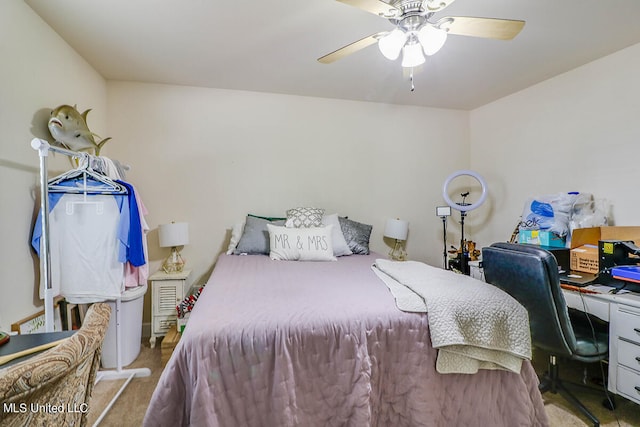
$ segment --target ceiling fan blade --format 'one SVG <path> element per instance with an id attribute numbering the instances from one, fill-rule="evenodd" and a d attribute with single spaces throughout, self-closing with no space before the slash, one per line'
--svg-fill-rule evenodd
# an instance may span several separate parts
<path id="1" fill-rule="evenodd" d="M 379 38 L 387 34 L 389 32 L 380 32 L 359 40 L 330 53 L 319 58 L 318 57 L 318 61 L 325 64 L 328 64 L 333 62 L 367 47 L 377 42 Z"/>
<path id="2" fill-rule="evenodd" d="M 446 17 L 439 20 L 435 26 L 448 30 L 449 34 L 487 38 L 506 40 L 511 40 L 521 31 L 525 24 L 525 21 L 474 17 Z"/>
<path id="3" fill-rule="evenodd" d="M 427 12 L 431 12 L 432 13 L 441 11 L 447 7 L 456 0 L 426 0 L 423 2 L 423 6 Z"/>
<path id="4" fill-rule="evenodd" d="M 401 15 L 400 10 L 380 0 L 338 0 L 338 1 L 374 14 L 384 17 L 388 18 L 395 17 Z"/>

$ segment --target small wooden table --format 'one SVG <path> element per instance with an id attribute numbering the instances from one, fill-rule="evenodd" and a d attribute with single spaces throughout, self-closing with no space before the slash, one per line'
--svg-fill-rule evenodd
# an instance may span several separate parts
<path id="1" fill-rule="evenodd" d="M 164 337 L 161 342 L 161 358 L 162 366 L 164 367 L 169 359 L 180 339 L 181 335 L 182 334 L 178 333 L 176 325 L 173 325 L 169 330 Z"/>

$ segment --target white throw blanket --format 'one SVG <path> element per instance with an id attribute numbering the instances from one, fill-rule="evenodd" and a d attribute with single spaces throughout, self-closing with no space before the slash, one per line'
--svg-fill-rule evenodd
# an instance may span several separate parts
<path id="1" fill-rule="evenodd" d="M 378 258 L 372 267 L 378 276 L 385 282 L 396 299 L 397 307 L 404 311 L 428 312 L 432 344 L 438 351 L 436 370 L 441 373 L 475 373 L 480 369 L 504 369 L 519 373 L 523 359 L 531 359 L 531 342 L 528 315 L 526 309 L 510 296 L 498 288 L 476 279 L 414 261 L 397 262 Z"/>

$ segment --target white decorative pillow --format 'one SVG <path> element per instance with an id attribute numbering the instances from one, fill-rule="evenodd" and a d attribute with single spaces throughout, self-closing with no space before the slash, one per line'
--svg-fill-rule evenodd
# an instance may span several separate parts
<path id="1" fill-rule="evenodd" d="M 332 244 L 333 248 L 334 256 L 338 257 L 341 256 L 352 255 L 353 253 L 349 247 L 342 232 L 342 231 L 338 217 L 338 214 L 332 214 L 328 215 L 324 215 L 322 221 L 322 225 L 327 226 L 332 225 Z"/>
<path id="2" fill-rule="evenodd" d="M 336 258 L 333 253 L 332 242 L 332 230 L 333 226 L 305 228 L 297 228 L 283 227 L 267 224 L 267 228 L 270 236 L 270 258 L 274 260 L 326 261 L 335 261 Z"/>
<path id="3" fill-rule="evenodd" d="M 245 225 L 245 221 L 243 220 L 233 225 L 231 233 L 230 242 L 226 254 L 230 255 L 233 254 L 236 248 L 243 233 Z"/>
<path id="4" fill-rule="evenodd" d="M 321 227 L 322 225 L 322 218 L 324 213 L 324 209 L 308 207 L 301 207 L 297 208 L 286 210 L 286 215 L 287 219 L 285 225 L 288 227 L 298 228 Z"/>

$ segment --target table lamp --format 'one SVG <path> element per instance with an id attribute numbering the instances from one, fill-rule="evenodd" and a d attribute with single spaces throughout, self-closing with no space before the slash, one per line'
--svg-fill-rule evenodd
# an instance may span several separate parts
<path id="1" fill-rule="evenodd" d="M 171 247 L 171 253 L 167 259 L 163 262 L 162 267 L 167 274 L 181 272 L 184 267 L 184 262 L 177 247 L 187 245 L 189 242 L 188 223 L 180 223 L 172 222 L 169 224 L 159 225 L 159 247 Z"/>
<path id="2" fill-rule="evenodd" d="M 399 261 L 405 261 L 408 255 L 402 246 L 402 241 L 406 241 L 408 234 L 408 221 L 397 219 L 387 219 L 384 231 L 384 236 L 390 238 L 395 239 L 395 244 L 393 249 L 389 252 L 389 256 L 392 260 Z"/>

